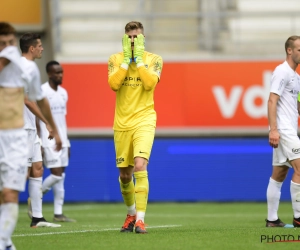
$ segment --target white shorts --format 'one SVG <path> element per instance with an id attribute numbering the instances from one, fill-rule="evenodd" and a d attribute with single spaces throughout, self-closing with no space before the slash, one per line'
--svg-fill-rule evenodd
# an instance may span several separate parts
<path id="1" fill-rule="evenodd" d="M 55 148 L 45 147 L 47 148 L 43 148 L 44 152 L 44 165 L 48 168 L 67 167 L 69 163 L 68 150 L 70 148 L 66 147 L 63 147 L 62 150 L 58 151 L 58 152 L 53 149 Z"/>
<path id="2" fill-rule="evenodd" d="M 39 138 L 37 134 L 36 130 L 26 130 L 26 131 L 28 134 L 28 147 L 29 151 L 28 158 L 28 167 L 31 167 L 33 162 L 40 162 L 42 161 L 41 146 Z"/>
<path id="3" fill-rule="evenodd" d="M 24 191 L 25 187 L 27 174 L 28 142 L 28 137 L 26 132 L 23 127 L 22 129 L 0 130 L 0 191 L 6 188 L 18 191 Z"/>
<path id="4" fill-rule="evenodd" d="M 278 147 L 273 149 L 273 166 L 284 166 L 292 167 L 289 162 L 290 161 L 300 158 L 300 140 L 297 134 L 297 131 L 289 130 L 278 130 L 280 135 L 280 138 Z"/>

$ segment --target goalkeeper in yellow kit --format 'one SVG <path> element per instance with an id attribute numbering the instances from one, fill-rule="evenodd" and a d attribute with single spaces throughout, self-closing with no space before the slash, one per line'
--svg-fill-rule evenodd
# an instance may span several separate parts
<path id="1" fill-rule="evenodd" d="M 136 233 L 147 233 L 145 227 L 144 220 L 148 198 L 149 187 L 147 167 L 153 143 L 156 124 L 156 113 L 154 109 L 154 102 L 153 98 L 156 85 L 159 81 L 163 63 L 161 57 L 144 50 L 145 45 L 143 25 L 139 22 L 133 21 L 125 25 L 125 33 L 122 40 L 123 52 L 111 55 L 108 64 L 108 81 L 112 90 L 116 92 L 116 103 L 113 130 L 114 128 L 114 140 L 116 156 L 116 164 L 119 170 L 119 180 L 121 192 L 125 203 L 127 207 L 127 216 L 124 224 L 121 229 L 121 232 L 133 232 L 134 228 Z"/>

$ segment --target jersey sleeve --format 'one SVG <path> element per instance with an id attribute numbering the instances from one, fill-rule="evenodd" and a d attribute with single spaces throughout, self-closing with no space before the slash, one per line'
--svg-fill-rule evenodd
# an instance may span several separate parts
<path id="1" fill-rule="evenodd" d="M 0 52 L 0 58 L 5 58 L 11 62 L 9 63 L 11 63 L 17 66 L 20 71 L 20 76 L 23 81 L 25 89 L 28 87 L 27 85 L 30 80 L 30 76 L 25 65 L 22 63 L 21 56 L 16 46 L 9 46 L 5 48 Z"/>
<path id="2" fill-rule="evenodd" d="M 109 85 L 112 90 L 117 91 L 121 86 L 123 81 L 126 76 L 128 68 L 128 65 L 120 64 L 120 54 L 115 54 L 111 56 L 110 57 L 108 63 L 108 81 Z"/>
<path id="3" fill-rule="evenodd" d="M 17 66 L 21 67 L 21 63 L 20 62 L 21 56 L 16 46 L 9 46 L 5 48 L 0 52 L 0 58 L 5 58 L 9 60 L 11 62 L 17 65 Z"/>
<path id="4" fill-rule="evenodd" d="M 160 78 L 162 71 L 163 65 L 163 61 L 161 56 L 156 55 L 153 59 L 149 68 L 149 71 L 155 74 L 160 80 Z"/>
<path id="5" fill-rule="evenodd" d="M 118 70 L 120 66 L 119 64 L 118 66 L 117 60 L 118 62 L 117 57 L 116 55 L 112 55 L 109 57 L 108 66 L 108 78 L 118 71 Z"/>
<path id="6" fill-rule="evenodd" d="M 274 93 L 280 96 L 281 96 L 284 90 L 287 83 L 287 78 L 285 73 L 282 69 L 278 68 L 276 68 L 272 75 L 271 81 L 271 85 L 270 92 Z"/>

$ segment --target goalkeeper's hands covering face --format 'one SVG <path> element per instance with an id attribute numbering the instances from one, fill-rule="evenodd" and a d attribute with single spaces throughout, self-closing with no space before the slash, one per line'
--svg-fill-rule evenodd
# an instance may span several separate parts
<path id="1" fill-rule="evenodd" d="M 131 44 L 131 40 L 127 34 L 124 34 L 123 38 L 122 39 L 123 54 L 124 56 L 123 63 L 124 63 L 128 65 L 132 62 L 132 53 Z"/>
<path id="2" fill-rule="evenodd" d="M 145 48 L 145 41 L 144 36 L 143 34 L 139 34 L 135 39 L 134 37 L 134 62 L 135 60 L 136 64 L 143 63 L 143 56 Z"/>

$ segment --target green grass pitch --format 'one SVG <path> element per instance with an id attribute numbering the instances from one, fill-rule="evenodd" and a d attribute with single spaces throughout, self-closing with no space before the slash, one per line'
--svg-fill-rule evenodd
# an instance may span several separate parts
<path id="1" fill-rule="evenodd" d="M 292 249 L 299 248 L 300 242 L 277 242 L 273 243 L 261 242 L 262 237 L 266 236 L 270 238 L 277 236 L 276 240 L 284 240 L 285 235 L 292 235 L 296 241 L 300 233 L 300 228 L 265 228 L 266 208 L 266 203 L 149 203 L 147 208 L 146 219 L 148 234 L 141 235 L 133 233 L 120 233 L 119 231 L 124 221 L 126 214 L 125 205 L 120 203 L 81 203 L 79 204 L 65 204 L 64 213 L 68 216 L 77 220 L 77 223 L 62 223 L 61 228 L 29 228 L 30 222 L 26 212 L 28 207 L 24 204 L 20 205 L 20 210 L 18 223 L 12 239 L 18 250 L 44 250 L 61 249 L 65 250 L 108 249 L 132 250 L 157 249 L 167 250 L 186 249 L 276 249 Z M 279 214 L 281 219 L 287 223 L 292 223 L 292 210 L 290 202 L 280 204 Z M 53 204 L 44 204 L 43 212 L 46 219 L 51 221 L 53 214 Z"/>

